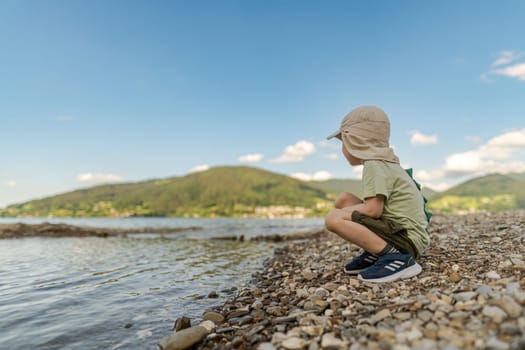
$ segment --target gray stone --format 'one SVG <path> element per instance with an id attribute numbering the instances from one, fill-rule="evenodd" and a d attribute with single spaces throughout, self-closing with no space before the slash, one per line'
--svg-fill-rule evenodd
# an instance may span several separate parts
<path id="1" fill-rule="evenodd" d="M 509 296 L 505 296 L 499 299 L 495 299 L 491 300 L 491 304 L 499 307 L 504 311 L 511 317 L 516 318 L 520 316 L 523 308 L 510 297 Z"/>
<path id="2" fill-rule="evenodd" d="M 495 323 L 500 323 L 508 317 L 507 313 L 500 308 L 496 306 L 490 306 L 486 305 L 482 310 L 482 314 L 486 316 L 491 318 Z"/>
<path id="3" fill-rule="evenodd" d="M 251 309 L 258 310 L 263 308 L 263 306 L 264 306 L 262 301 L 261 300 L 257 300 L 253 302 L 251 307 L 253 308 Z"/>
<path id="4" fill-rule="evenodd" d="M 466 292 L 458 293 L 454 294 L 453 297 L 456 301 L 469 301 L 476 297 L 476 295 L 479 293 L 470 291 L 471 292 Z"/>
<path id="5" fill-rule="evenodd" d="M 519 326 L 515 324 L 511 323 L 502 323 L 499 328 L 502 334 L 512 336 L 521 335 L 523 332 Z"/>
<path id="6" fill-rule="evenodd" d="M 257 350 L 276 350 L 275 346 L 270 342 L 262 342 L 264 343 L 260 343 L 257 347 Z"/>
<path id="7" fill-rule="evenodd" d="M 481 285 L 476 289 L 476 293 L 477 293 L 484 296 L 492 297 L 496 295 L 498 293 L 495 293 L 491 287 L 486 285 Z"/>
<path id="8" fill-rule="evenodd" d="M 496 271 L 491 271 L 487 272 L 485 276 L 486 276 L 486 278 L 494 280 L 498 280 L 502 278 L 501 277 Z"/>
<path id="9" fill-rule="evenodd" d="M 321 347 L 325 349 L 335 348 L 337 349 L 343 345 L 343 341 L 337 338 L 331 333 L 327 333 L 322 336 L 321 343 Z"/>
<path id="10" fill-rule="evenodd" d="M 485 349 L 488 350 L 505 350 L 509 349 L 509 344 L 505 342 L 499 340 L 497 337 L 492 336 L 487 339 L 487 340 L 485 344 Z"/>
<path id="11" fill-rule="evenodd" d="M 511 344 L 510 347 L 511 350 L 521 350 L 525 349 L 525 337 L 523 337 L 519 339 L 514 339 Z"/>
<path id="12" fill-rule="evenodd" d="M 207 320 L 196 326 L 191 327 L 172 334 L 163 338 L 159 344 L 160 348 L 163 350 L 181 350 L 189 348 L 195 344 L 201 341 L 215 328 L 215 324 L 211 321 Z"/>
<path id="13" fill-rule="evenodd" d="M 326 298 L 330 293 L 329 291 L 323 288 L 317 288 L 315 292 L 315 294 L 321 298 Z"/>
<path id="14" fill-rule="evenodd" d="M 426 310 L 422 310 L 417 313 L 417 317 L 424 322 L 426 322 L 432 319 L 433 315 L 432 313 Z"/>

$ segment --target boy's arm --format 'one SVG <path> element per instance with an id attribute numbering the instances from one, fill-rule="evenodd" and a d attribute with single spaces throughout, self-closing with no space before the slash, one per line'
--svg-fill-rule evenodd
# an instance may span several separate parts
<path id="1" fill-rule="evenodd" d="M 383 212 L 384 202 L 384 196 L 378 194 L 377 196 L 366 198 L 363 203 L 357 204 L 353 206 L 345 208 L 345 210 L 354 211 L 358 211 L 363 214 L 373 218 L 380 218 Z"/>

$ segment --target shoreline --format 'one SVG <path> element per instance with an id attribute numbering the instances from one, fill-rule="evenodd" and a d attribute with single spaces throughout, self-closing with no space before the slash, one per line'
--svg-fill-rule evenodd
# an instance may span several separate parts
<path id="1" fill-rule="evenodd" d="M 38 224 L 12 223 L 8 224 L 0 224 L 0 239 L 24 238 L 29 237 L 125 237 L 129 234 L 151 233 L 154 234 L 172 234 L 190 231 L 198 231 L 203 228 L 195 226 L 175 228 L 152 228 L 128 229 L 116 229 L 100 227 L 95 227 L 79 226 L 60 223 L 51 223 L 45 222 Z"/>
<path id="2" fill-rule="evenodd" d="M 170 228 L 152 228 L 148 227 L 133 229 L 119 229 L 100 227 L 77 226 L 68 224 L 43 222 L 39 224 L 12 223 L 8 224 L 0 224 L 0 239 L 10 239 L 36 237 L 51 237 L 55 238 L 68 237 L 126 237 L 131 234 L 175 234 L 194 231 L 200 231 L 204 229 L 198 226 L 194 226 Z M 292 232 L 281 234 L 263 235 L 259 235 L 246 239 L 255 242 L 281 242 L 295 240 L 307 239 L 319 236 L 324 232 L 324 228 L 311 228 L 313 229 Z M 207 238 L 211 240 L 236 241 L 245 241 L 244 235 L 232 235 L 230 236 L 220 236 Z"/>
<path id="3" fill-rule="evenodd" d="M 381 284 L 363 282 L 342 272 L 343 263 L 358 253 L 358 249 L 331 233 L 321 233 L 299 241 L 290 241 L 275 249 L 274 256 L 265 262 L 260 273 L 254 273 L 252 286 L 241 290 L 221 306 L 205 311 L 202 319 L 215 322 L 214 328 L 195 341 L 197 349 L 353 349 L 464 349 L 525 349 L 525 210 L 507 212 L 441 216 L 433 217 L 430 230 L 431 244 L 419 261 L 424 271 L 418 276 L 407 280 Z"/>

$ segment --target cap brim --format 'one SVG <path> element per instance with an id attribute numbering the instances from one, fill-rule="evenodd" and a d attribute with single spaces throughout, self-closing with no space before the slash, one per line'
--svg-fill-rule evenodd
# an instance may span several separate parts
<path id="1" fill-rule="evenodd" d="M 341 131 L 339 130 L 329 135 L 326 139 L 329 140 L 335 137 L 336 138 L 341 139 Z"/>

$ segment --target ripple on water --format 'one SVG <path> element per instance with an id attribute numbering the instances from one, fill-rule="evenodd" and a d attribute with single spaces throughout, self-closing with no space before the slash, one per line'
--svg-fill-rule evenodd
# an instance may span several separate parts
<path id="1" fill-rule="evenodd" d="M 218 291 L 249 280 L 251 272 L 249 266 L 260 266 L 261 261 L 271 253 L 265 243 L 260 243 L 135 237 L 131 238 L 55 238 L 51 239 L 33 238 L 3 241 L 0 247 L 0 315 L 0 344 L 7 348 L 68 349 L 86 348 L 131 349 L 155 348 L 159 339 L 170 331 L 174 319 L 182 315 L 198 319 L 204 309 L 220 303 L 222 299 L 196 299 L 195 295 L 205 295 L 214 290 Z M 131 329 L 124 328 L 125 323 L 132 323 Z"/>

